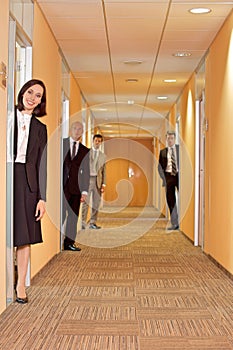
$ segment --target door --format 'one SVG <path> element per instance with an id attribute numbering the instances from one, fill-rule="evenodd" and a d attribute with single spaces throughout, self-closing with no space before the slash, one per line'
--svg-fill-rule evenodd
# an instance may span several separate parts
<path id="1" fill-rule="evenodd" d="M 148 189 L 148 183 L 145 175 L 142 170 L 138 165 L 131 161 L 124 159 L 115 159 L 107 162 L 106 165 L 107 181 L 107 185 L 106 190 L 104 196 L 104 205 L 111 206 L 127 206 L 131 207 L 140 206 L 144 207 L 147 203 Z"/>
<path id="2" fill-rule="evenodd" d="M 108 140 L 104 145 L 105 152 L 107 156 L 106 170 L 107 184 L 104 196 L 104 206 L 124 206 L 137 207 L 152 206 L 153 198 L 153 147 L 152 138 L 146 139 L 122 139 Z"/>

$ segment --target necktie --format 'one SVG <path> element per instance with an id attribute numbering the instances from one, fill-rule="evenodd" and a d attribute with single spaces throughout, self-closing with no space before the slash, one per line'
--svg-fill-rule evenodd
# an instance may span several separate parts
<path id="1" fill-rule="evenodd" d="M 96 168 L 97 164 L 97 157 L 98 159 L 97 155 L 97 151 L 95 151 L 97 150 L 93 151 L 93 169 L 95 173 L 97 170 Z"/>
<path id="2" fill-rule="evenodd" d="M 71 157 L 72 161 L 75 156 L 76 154 L 76 141 L 74 141 L 73 144 Z"/>
<path id="3" fill-rule="evenodd" d="M 176 161 L 175 157 L 174 150 L 175 149 L 171 148 L 171 156 L 172 170 L 171 175 L 175 176 L 177 174 Z"/>

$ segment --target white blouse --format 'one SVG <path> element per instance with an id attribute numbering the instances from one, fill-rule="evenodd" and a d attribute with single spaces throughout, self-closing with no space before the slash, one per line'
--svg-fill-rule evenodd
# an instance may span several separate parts
<path id="1" fill-rule="evenodd" d="M 17 156 L 15 162 L 20 163 L 26 163 L 26 156 L 28 140 L 29 135 L 29 131 L 31 119 L 32 116 L 27 114 L 22 114 L 18 109 L 17 111 L 17 115 L 18 133 L 17 152 Z"/>

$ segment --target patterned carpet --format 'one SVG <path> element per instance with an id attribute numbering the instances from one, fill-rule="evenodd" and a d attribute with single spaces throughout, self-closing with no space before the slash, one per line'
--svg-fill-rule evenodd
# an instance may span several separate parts
<path id="1" fill-rule="evenodd" d="M 91 241 L 92 245 L 80 243 L 82 252 L 63 252 L 53 259 L 32 281 L 32 286 L 28 289 L 29 303 L 25 305 L 11 304 L 0 318 L 0 350 L 7 350 L 51 350 L 195 350 L 233 350 L 233 281 L 184 236 L 181 232 L 176 231 L 169 233 L 166 230 L 167 221 L 163 220 L 153 220 L 153 211 L 137 218 L 138 209 L 128 209 L 121 213 L 102 213 L 99 222 L 103 227 L 99 232 L 92 230 L 81 231 L 77 237 L 83 240 L 86 233 L 86 242 Z M 115 242 L 115 247 L 109 248 L 103 247 L 104 236 L 108 242 L 114 230 L 114 235 L 117 228 L 121 234 L 125 231 L 125 236 L 136 238 L 120 246 Z M 137 238 L 130 230 L 136 230 L 150 225 L 149 230 Z M 98 235 L 99 239 L 92 238 Z"/>

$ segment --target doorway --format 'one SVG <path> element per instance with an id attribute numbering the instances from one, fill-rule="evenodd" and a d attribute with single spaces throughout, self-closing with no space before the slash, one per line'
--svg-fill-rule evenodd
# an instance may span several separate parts
<path id="1" fill-rule="evenodd" d="M 119 158 L 111 160 L 106 163 L 106 171 L 108 180 L 106 190 L 104 196 L 105 206 L 121 206 L 136 207 L 140 206 L 144 207 L 147 203 L 148 191 L 148 182 L 144 173 L 142 169 L 138 165 L 131 161 L 124 159 Z"/>
<path id="2" fill-rule="evenodd" d="M 107 156 L 106 169 L 107 184 L 104 196 L 104 206 L 111 206 L 136 207 L 153 206 L 153 138 L 143 139 L 127 139 L 119 138 L 121 139 L 105 140 L 104 147 Z"/>
<path id="3" fill-rule="evenodd" d="M 26 35 L 25 36 L 22 30 L 17 27 L 16 21 L 10 18 L 9 26 L 8 67 L 8 107 L 7 142 L 7 190 L 6 188 L 7 196 L 6 227 L 6 239 L 7 243 L 6 256 L 6 263 L 7 269 L 6 274 L 7 278 L 6 289 L 6 297 L 7 295 L 6 305 L 9 305 L 13 301 L 14 293 L 14 285 L 16 277 L 15 274 L 15 263 L 13 241 L 13 147 L 14 125 L 14 108 L 17 94 L 22 85 L 28 80 L 31 79 L 32 73 L 32 48 L 31 43 Z M 30 267 L 29 265 L 26 281 L 26 285 L 30 286 Z"/>

